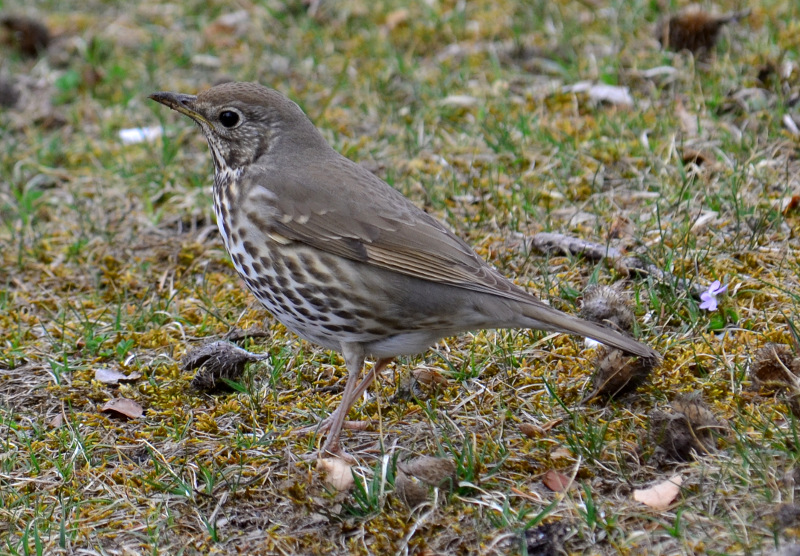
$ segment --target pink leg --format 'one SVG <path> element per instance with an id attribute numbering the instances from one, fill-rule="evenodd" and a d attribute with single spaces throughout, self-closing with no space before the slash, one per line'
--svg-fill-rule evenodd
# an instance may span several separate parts
<path id="1" fill-rule="evenodd" d="M 345 350 L 345 358 L 348 371 L 348 379 L 339 405 L 334 412 L 317 426 L 303 429 L 297 432 L 323 431 L 327 430 L 328 434 L 319 455 L 328 454 L 351 461 L 355 459 L 340 448 L 340 435 L 345 423 L 345 418 L 354 404 L 363 394 L 378 374 L 383 371 L 394 358 L 379 359 L 373 367 L 359 383 L 358 380 L 364 359 L 359 350 Z"/>

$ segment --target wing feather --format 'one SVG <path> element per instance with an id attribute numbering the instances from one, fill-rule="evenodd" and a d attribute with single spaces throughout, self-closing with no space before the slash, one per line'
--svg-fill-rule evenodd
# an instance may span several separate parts
<path id="1" fill-rule="evenodd" d="M 337 159 L 319 167 L 257 169 L 244 176 L 249 193 L 246 203 L 248 212 L 272 214 L 271 223 L 277 233 L 291 240 L 300 242 L 328 253 L 426 280 L 505 297 L 530 303 L 534 298 L 499 274 L 474 252 L 471 247 L 431 216 L 417 207 L 390 186 L 363 168 L 343 157 L 336 155 Z M 261 188 L 267 189 L 269 194 L 257 194 Z"/>

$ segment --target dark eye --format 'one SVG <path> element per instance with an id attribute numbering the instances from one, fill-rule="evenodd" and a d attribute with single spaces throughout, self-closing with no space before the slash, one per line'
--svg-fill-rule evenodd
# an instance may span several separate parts
<path id="1" fill-rule="evenodd" d="M 239 116 L 236 112 L 229 110 L 224 110 L 219 115 L 219 120 L 222 125 L 227 128 L 231 128 L 235 126 L 239 123 Z"/>

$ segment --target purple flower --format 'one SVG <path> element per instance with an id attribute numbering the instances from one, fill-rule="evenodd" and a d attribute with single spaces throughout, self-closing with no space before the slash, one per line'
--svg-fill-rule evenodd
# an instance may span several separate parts
<path id="1" fill-rule="evenodd" d="M 715 311 L 718 306 L 716 296 L 727 291 L 727 285 L 721 286 L 720 280 L 715 280 L 701 296 L 700 295 L 702 301 L 698 308 L 710 311 Z"/>

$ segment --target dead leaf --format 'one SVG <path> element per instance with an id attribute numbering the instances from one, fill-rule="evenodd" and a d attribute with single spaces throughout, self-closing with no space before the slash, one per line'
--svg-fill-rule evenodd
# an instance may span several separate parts
<path id="1" fill-rule="evenodd" d="M 64 419 L 63 414 L 64 413 L 57 413 L 48 423 L 48 425 L 52 428 L 60 428 L 63 424 Z"/>
<path id="2" fill-rule="evenodd" d="M 657 510 L 665 510 L 671 505 L 680 492 L 680 487 L 682 483 L 682 479 L 678 474 L 667 480 L 645 489 L 638 489 L 634 490 L 633 496 L 635 500 Z"/>
<path id="3" fill-rule="evenodd" d="M 142 375 L 138 372 L 134 372 L 129 375 L 126 375 L 114 369 L 104 368 L 100 368 L 95 371 L 94 379 L 99 382 L 106 384 L 113 385 L 120 383 L 131 382 L 139 379 Z"/>
<path id="4" fill-rule="evenodd" d="M 448 384 L 448 380 L 438 372 L 430 369 L 423 368 L 419 368 L 412 371 L 412 376 L 421 383 L 427 386 L 438 385 L 445 386 Z"/>
<path id="5" fill-rule="evenodd" d="M 354 482 L 351 465 L 339 458 L 321 458 L 317 460 L 317 470 L 324 475 L 325 483 L 340 492 L 349 490 L 353 486 Z"/>
<path id="6" fill-rule="evenodd" d="M 568 448 L 564 447 L 560 447 L 553 450 L 550 454 L 550 460 L 555 461 L 560 459 L 573 458 L 572 452 Z"/>
<path id="7" fill-rule="evenodd" d="M 475 97 L 467 95 L 450 95 L 445 98 L 439 101 L 439 104 L 443 106 L 453 106 L 465 108 L 473 106 L 478 104 L 478 99 Z"/>
<path id="8" fill-rule="evenodd" d="M 789 197 L 784 198 L 778 201 L 778 207 L 780 211 L 784 216 L 788 216 L 788 214 L 795 211 L 800 203 L 800 195 L 796 194 Z"/>
<path id="9" fill-rule="evenodd" d="M 555 492 L 563 492 L 567 490 L 571 483 L 571 479 L 564 474 L 555 470 L 549 470 L 545 475 L 542 482 L 546 487 Z"/>
<path id="10" fill-rule="evenodd" d="M 544 432 L 541 427 L 528 423 L 519 423 L 518 427 L 521 433 L 530 438 L 538 438 Z"/>
<path id="11" fill-rule="evenodd" d="M 409 11 L 405 8 L 401 8 L 391 12 L 386 16 L 385 25 L 386 28 L 391 31 L 408 20 L 409 15 Z"/>
<path id="12" fill-rule="evenodd" d="M 126 398 L 115 398 L 108 401 L 101 409 L 102 412 L 114 414 L 118 416 L 122 416 L 131 419 L 135 419 L 141 417 L 143 414 L 143 409 L 141 405 L 134 401 Z"/>
<path id="13" fill-rule="evenodd" d="M 564 88 L 564 92 L 581 93 L 585 93 L 589 99 L 595 102 L 604 102 L 615 105 L 622 106 L 633 106 L 633 101 L 629 87 L 623 86 L 616 86 L 604 84 L 594 84 L 584 81 Z"/>

